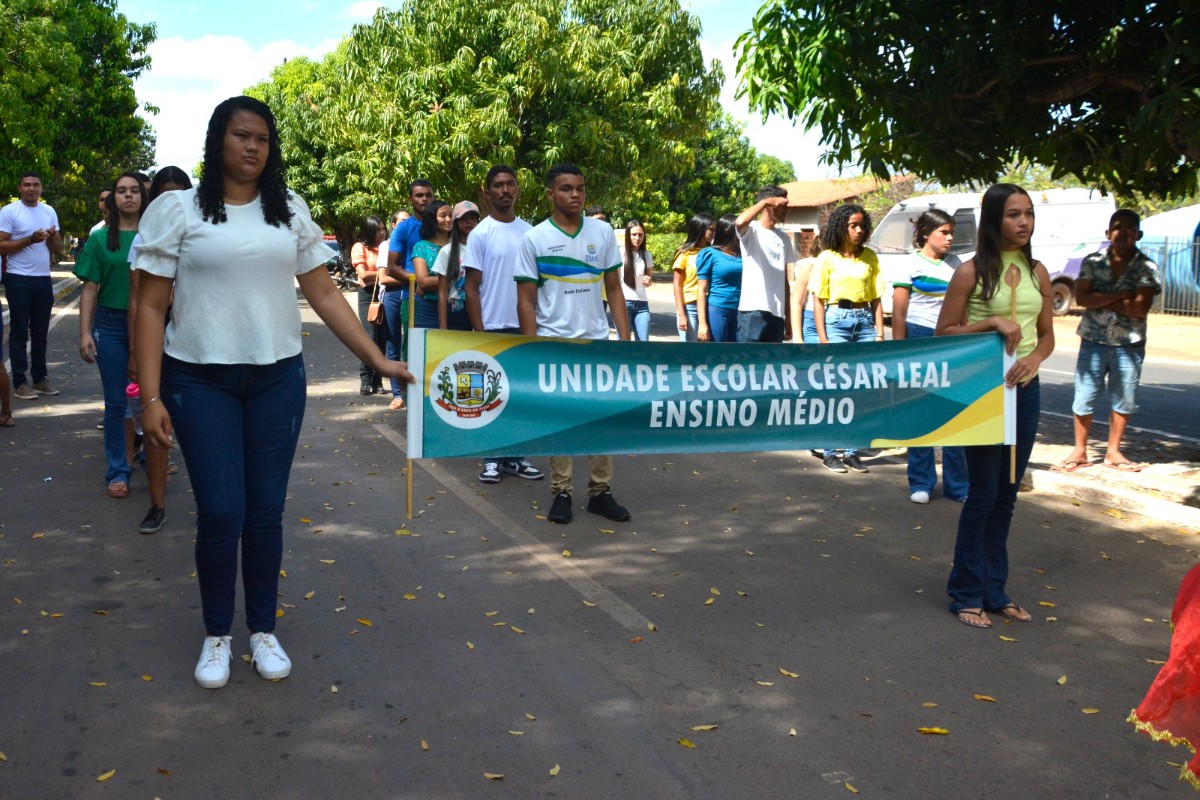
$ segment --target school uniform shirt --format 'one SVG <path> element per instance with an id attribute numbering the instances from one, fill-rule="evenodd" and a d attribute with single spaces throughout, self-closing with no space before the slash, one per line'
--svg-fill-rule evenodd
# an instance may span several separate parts
<path id="1" fill-rule="evenodd" d="M 603 305 L 603 280 L 606 273 L 620 268 L 622 264 L 613 229 L 606 222 L 585 217 L 574 235 L 565 234 L 550 217 L 525 234 L 514 269 L 514 281 L 537 284 L 536 322 L 538 336 L 604 340 L 608 338 L 609 328 Z"/>
<path id="2" fill-rule="evenodd" d="M 893 282 L 893 287 L 910 289 L 910 293 L 906 323 L 935 329 L 948 285 L 959 262 L 956 256 L 950 255 L 944 260 L 931 260 L 920 251 L 916 251 L 907 258 L 904 274 L 897 280 Z"/>

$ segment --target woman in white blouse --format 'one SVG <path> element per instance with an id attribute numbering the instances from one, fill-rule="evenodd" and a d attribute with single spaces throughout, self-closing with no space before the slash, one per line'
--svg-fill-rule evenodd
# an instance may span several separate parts
<path id="1" fill-rule="evenodd" d="M 251 661 L 262 678 L 279 679 L 291 673 L 291 663 L 275 636 L 276 598 L 282 555 L 282 517 L 289 475 L 305 409 L 306 379 L 301 350 L 301 322 L 293 281 L 332 332 L 377 373 L 406 382 L 413 380 L 404 363 L 386 360 L 366 333 L 323 267 L 329 253 L 304 201 L 287 190 L 277 128 L 269 107 L 245 96 L 227 99 L 215 108 L 207 129 L 203 178 L 195 189 L 163 194 L 148 207 L 140 229 L 142 240 L 133 267 L 141 271 L 135 336 L 145 433 L 155 443 L 168 447 L 173 431 L 183 451 L 197 504 L 196 561 L 206 635 L 194 678 L 204 688 L 219 688 L 229 680 L 239 545 Z M 174 287 L 170 324 L 165 317 Z"/>

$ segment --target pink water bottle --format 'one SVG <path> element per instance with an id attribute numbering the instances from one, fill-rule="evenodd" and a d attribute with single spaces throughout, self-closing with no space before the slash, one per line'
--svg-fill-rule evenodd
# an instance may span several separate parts
<path id="1" fill-rule="evenodd" d="M 127 385 L 126 389 L 127 401 L 132 412 L 134 426 L 137 434 L 141 435 L 143 431 L 141 420 L 140 395 L 140 387 L 136 382 L 132 382 Z"/>

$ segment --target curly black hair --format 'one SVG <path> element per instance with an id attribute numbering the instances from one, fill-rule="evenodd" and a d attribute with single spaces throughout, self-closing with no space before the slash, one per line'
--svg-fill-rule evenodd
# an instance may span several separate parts
<path id="1" fill-rule="evenodd" d="M 851 204 L 846 204 L 834 209 L 821 233 L 821 244 L 824 249 L 840 253 L 848 239 L 848 226 L 850 218 L 855 214 L 861 214 L 863 218 L 864 235 L 862 243 L 857 250 L 860 254 L 872 232 L 872 222 L 869 215 L 862 206 Z"/>
<path id="2" fill-rule="evenodd" d="M 247 111 L 260 117 L 267 123 L 270 139 L 267 161 L 258 183 L 264 218 L 268 224 L 278 227 L 282 224 L 290 228 L 293 213 L 288 203 L 289 194 L 286 183 L 286 168 L 282 157 L 276 121 L 269 107 L 259 100 L 245 95 L 226 99 L 215 108 L 209 122 L 206 136 L 202 178 L 197 189 L 197 196 L 204 220 L 210 220 L 215 225 L 226 221 L 225 204 L 223 151 L 225 134 L 231 118 L 236 111 Z"/>

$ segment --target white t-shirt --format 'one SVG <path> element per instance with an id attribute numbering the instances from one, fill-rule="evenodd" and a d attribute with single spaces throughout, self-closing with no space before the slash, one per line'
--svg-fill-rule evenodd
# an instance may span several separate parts
<path id="1" fill-rule="evenodd" d="M 516 263 L 524 237 L 532 226 L 520 217 L 511 222 L 501 222 L 489 216 L 482 220 L 470 234 L 462 260 L 463 268 L 482 272 L 480 295 L 482 321 L 485 330 L 512 329 L 519 328 L 516 284 L 513 278 Z"/>
<path id="2" fill-rule="evenodd" d="M 376 263 L 381 271 L 386 268 L 390 246 L 390 237 L 384 237 L 378 246 L 378 253 L 376 259 Z M 381 283 L 377 283 L 378 290 L 377 297 L 381 300 L 387 291 L 388 287 Z"/>
<path id="3" fill-rule="evenodd" d="M 648 301 L 646 287 L 643 282 L 643 276 L 653 270 L 653 257 L 647 250 L 645 261 L 640 254 L 635 254 L 633 259 L 634 273 L 634 288 L 630 288 L 624 281 L 624 263 L 621 264 L 621 283 L 625 300 L 633 302 Z"/>
<path id="4" fill-rule="evenodd" d="M 795 262 L 794 249 L 788 237 L 777 229 L 767 230 L 756 221 L 751 223 L 744 234 L 739 233 L 743 263 L 742 284 L 738 311 L 765 311 L 781 318 L 785 317 L 784 301 L 786 282 L 786 264 Z"/>
<path id="5" fill-rule="evenodd" d="M 463 288 L 465 273 L 461 265 L 463 252 L 470 242 L 469 238 L 466 246 L 460 246 L 459 270 L 455 280 L 448 282 L 447 303 L 449 311 L 460 311 L 463 307 Z M 452 245 L 447 245 L 440 250 L 430 270 L 431 274 L 439 276 L 446 276 L 450 265 L 449 256 Z"/>
<path id="6" fill-rule="evenodd" d="M 9 233 L 11 241 L 25 238 L 37 230 L 58 227 L 58 217 L 53 208 L 43 202 L 31 207 L 18 200 L 0 209 L 0 232 Z M 34 277 L 46 277 L 50 276 L 51 258 L 48 239 L 42 242 L 34 243 L 14 253 L 7 256 L 7 271 L 13 274 Z"/>
<path id="7" fill-rule="evenodd" d="M 195 364 L 272 364 L 301 352 L 301 322 L 293 278 L 323 265 L 330 255 L 303 199 L 289 193 L 289 205 L 293 213 L 291 227 L 269 225 L 264 221 L 260 198 L 244 205 L 225 205 L 227 222 L 215 225 L 203 219 L 194 189 L 167 192 L 152 202 L 139 223 L 141 240 L 133 268 L 175 280 L 171 319 L 166 330 L 164 352 L 175 358 Z"/>
<path id="8" fill-rule="evenodd" d="M 529 281 L 538 284 L 536 315 L 538 336 L 604 340 L 608 338 L 609 327 L 603 304 L 603 278 L 606 273 L 621 268 L 621 260 L 614 233 L 610 225 L 597 219 L 585 218 L 574 236 L 568 235 L 555 225 L 551 217 L 525 234 L 515 267 L 514 281 Z"/>

